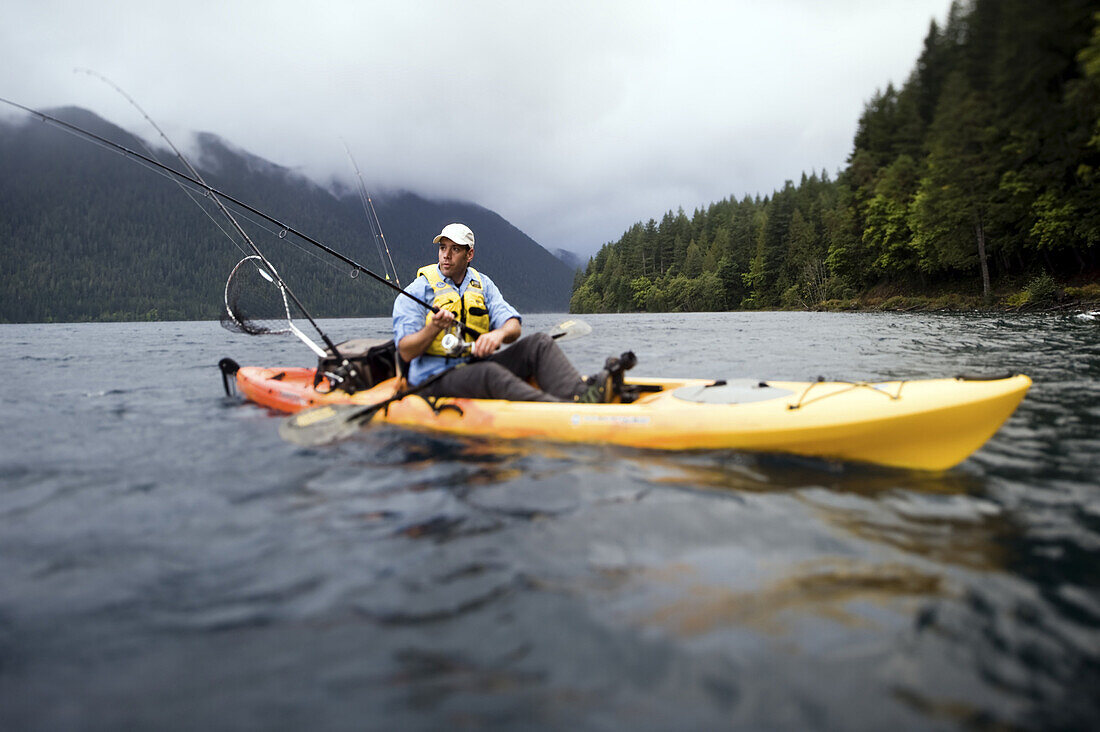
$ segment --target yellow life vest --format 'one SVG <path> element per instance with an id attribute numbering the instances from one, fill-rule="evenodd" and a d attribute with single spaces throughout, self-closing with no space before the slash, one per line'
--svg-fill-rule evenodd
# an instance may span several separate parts
<path id="1" fill-rule="evenodd" d="M 434 297 L 432 304 L 453 313 L 457 319 L 468 327 L 482 333 L 488 332 L 491 328 L 480 275 L 474 268 L 468 267 L 466 273 L 469 282 L 463 295 L 459 295 L 458 290 L 443 278 L 436 265 L 428 265 L 419 269 L 416 275 L 425 277 L 431 285 Z M 439 333 L 425 352 L 426 355 L 447 356 L 448 354 L 441 346 L 445 331 Z M 471 342 L 477 339 L 460 330 L 458 334 L 464 341 Z M 426 317 L 426 324 L 431 321 L 433 312 L 429 311 Z"/>

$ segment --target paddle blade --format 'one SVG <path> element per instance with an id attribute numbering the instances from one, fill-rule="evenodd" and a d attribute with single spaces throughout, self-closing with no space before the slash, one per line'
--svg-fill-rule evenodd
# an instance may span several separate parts
<path id="1" fill-rule="evenodd" d="M 376 412 L 376 408 L 350 404 L 332 404 L 301 411 L 283 420 L 279 427 L 279 434 L 281 438 L 294 444 L 310 447 L 328 444 L 353 436 L 369 422 Z"/>
<path id="2" fill-rule="evenodd" d="M 561 342 L 585 336 L 591 333 L 592 329 L 590 325 L 583 321 L 574 319 L 565 321 L 555 326 L 548 331 L 549 335 L 555 340 Z"/>

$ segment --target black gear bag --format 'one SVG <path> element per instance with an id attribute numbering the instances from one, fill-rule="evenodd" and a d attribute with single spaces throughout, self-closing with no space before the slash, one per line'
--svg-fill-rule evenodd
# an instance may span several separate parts
<path id="1" fill-rule="evenodd" d="M 327 355 L 319 358 L 314 383 L 315 388 L 324 380 L 328 381 L 332 390 L 339 389 L 352 393 L 371 388 L 381 382 L 396 376 L 399 359 L 395 343 L 392 339 L 382 340 L 352 339 L 336 345 L 341 358 L 333 356 L 331 350 L 327 350 Z"/>

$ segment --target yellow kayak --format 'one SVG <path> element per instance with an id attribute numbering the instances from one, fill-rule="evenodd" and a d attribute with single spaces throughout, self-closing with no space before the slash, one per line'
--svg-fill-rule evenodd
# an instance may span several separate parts
<path id="1" fill-rule="evenodd" d="M 1026 375 L 986 380 L 960 378 L 872 383 L 858 382 L 711 381 L 695 379 L 627 378 L 624 383 L 637 387 L 641 395 L 630 404 L 541 403 L 451 398 L 430 401 L 412 393 L 379 409 L 373 420 L 415 429 L 483 437 L 611 444 L 662 450 L 730 449 L 760 452 L 776 452 L 936 471 L 956 465 L 984 444 L 1016 409 L 1032 382 Z M 398 380 L 390 379 L 357 394 L 317 391 L 313 386 L 315 369 L 242 367 L 235 373 L 238 389 L 248 400 L 287 413 L 330 405 L 375 405 L 397 396 Z M 331 417 L 334 410 L 315 409 L 296 418 L 302 426 Z"/>

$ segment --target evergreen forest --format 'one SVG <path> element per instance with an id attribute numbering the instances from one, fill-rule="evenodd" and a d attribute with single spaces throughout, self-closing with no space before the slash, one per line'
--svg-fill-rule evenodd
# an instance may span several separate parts
<path id="1" fill-rule="evenodd" d="M 805 175 L 767 196 L 730 197 L 687 215 L 682 209 L 630 227 L 617 242 L 606 244 L 574 279 L 572 312 L 701 311 L 771 308 L 1027 307 L 1067 297 L 1100 301 L 1097 245 L 1100 241 L 1100 3 L 1077 0 L 974 0 L 953 3 L 942 26 L 933 20 L 914 68 L 899 89 L 892 84 L 872 95 L 861 114 L 846 167 L 832 177 L 825 171 Z"/>

